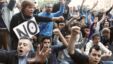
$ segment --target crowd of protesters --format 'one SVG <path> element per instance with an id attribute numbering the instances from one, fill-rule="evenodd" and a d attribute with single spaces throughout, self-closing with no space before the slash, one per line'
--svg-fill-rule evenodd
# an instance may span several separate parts
<path id="1" fill-rule="evenodd" d="M 93 11 L 93 9 L 97 6 L 98 2 L 98 1 L 94 4 L 92 8 L 90 9 L 83 5 L 85 1 L 85 0 L 81 3 L 81 6 L 71 8 L 67 5 L 70 3 L 70 0 L 59 0 L 59 2 L 55 4 L 48 3 L 44 4 L 44 8 L 37 9 L 40 7 L 36 7 L 36 2 L 35 2 L 31 0 L 24 0 L 20 3 L 19 3 L 15 0 L 9 0 L 9 3 L 5 0 L 0 0 L 0 63 L 7 64 L 113 64 L 113 15 L 109 13 L 112 10 L 113 6 L 108 10 L 106 11 L 100 10 L 102 11 Z M 27 36 L 23 36 L 19 38 L 17 36 L 13 29 L 17 26 L 24 22 L 28 21 L 34 17 L 39 27 L 39 31 L 41 31 L 37 34 L 32 36 L 32 38 L 31 38 Z"/>

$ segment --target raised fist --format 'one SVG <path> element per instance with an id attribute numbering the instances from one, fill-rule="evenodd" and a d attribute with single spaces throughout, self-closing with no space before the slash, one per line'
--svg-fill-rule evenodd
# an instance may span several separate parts
<path id="1" fill-rule="evenodd" d="M 74 34 L 79 34 L 80 32 L 80 27 L 76 26 L 73 26 L 71 29 L 71 33 Z"/>
<path id="2" fill-rule="evenodd" d="M 53 32 L 55 35 L 59 35 L 60 31 L 57 27 L 56 29 L 53 30 Z"/>

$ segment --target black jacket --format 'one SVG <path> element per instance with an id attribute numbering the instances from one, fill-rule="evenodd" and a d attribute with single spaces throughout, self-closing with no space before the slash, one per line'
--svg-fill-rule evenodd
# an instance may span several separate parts
<path id="1" fill-rule="evenodd" d="M 0 63 L 9 64 L 18 64 L 18 59 L 19 57 L 16 50 L 10 51 L 8 51 L 0 49 Z M 31 51 L 30 51 L 28 55 L 28 58 L 30 58 L 34 57 L 35 54 Z M 41 64 L 37 62 L 34 62 L 36 63 L 32 63 L 35 64 Z M 27 62 L 27 64 L 28 64 L 28 63 Z"/>
<path id="2" fill-rule="evenodd" d="M 74 54 L 70 54 L 71 59 L 76 63 L 74 64 L 89 64 L 89 57 L 86 55 L 81 53 L 76 50 L 75 49 L 75 53 Z M 103 64 L 103 62 L 101 61 L 97 64 Z"/>
<path id="3" fill-rule="evenodd" d="M 10 24 L 10 30 L 11 42 L 11 46 L 12 48 L 10 49 L 16 50 L 18 41 L 18 39 L 13 30 L 13 28 L 22 23 L 30 19 L 31 19 L 31 17 L 23 15 L 22 12 L 19 13 L 13 16 Z M 36 15 L 34 15 L 35 18 L 37 22 L 44 21 L 44 22 L 47 21 L 48 22 L 52 20 L 51 18 L 45 17 L 40 17 Z"/>
<path id="4" fill-rule="evenodd" d="M 0 50 L 0 61 L 1 63 L 10 64 L 18 64 L 18 57 L 16 51 L 11 51 L 9 52 L 4 50 Z"/>

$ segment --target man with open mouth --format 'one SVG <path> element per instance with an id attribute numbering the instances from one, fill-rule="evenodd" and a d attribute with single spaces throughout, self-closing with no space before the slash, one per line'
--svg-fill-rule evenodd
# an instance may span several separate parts
<path id="1" fill-rule="evenodd" d="M 9 64 L 35 64 L 33 63 L 38 64 L 40 64 L 44 62 L 47 55 L 48 54 L 49 54 L 50 49 L 49 48 L 45 48 L 44 46 L 44 50 L 39 50 L 40 48 L 39 49 L 40 46 L 37 47 L 38 50 L 37 50 L 35 55 L 33 49 L 32 40 L 30 38 L 26 37 L 21 37 L 18 42 L 17 50 L 8 51 L 4 50 L 1 49 L 0 52 L 0 63 Z"/>

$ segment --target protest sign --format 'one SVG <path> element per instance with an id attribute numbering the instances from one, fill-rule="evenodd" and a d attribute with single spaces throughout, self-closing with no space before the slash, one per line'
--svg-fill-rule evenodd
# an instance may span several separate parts
<path id="1" fill-rule="evenodd" d="M 13 28 L 14 31 L 18 38 L 25 36 L 32 38 L 32 36 L 38 33 L 39 33 L 39 28 L 34 18 L 33 18 L 29 20 L 24 22 Z"/>

